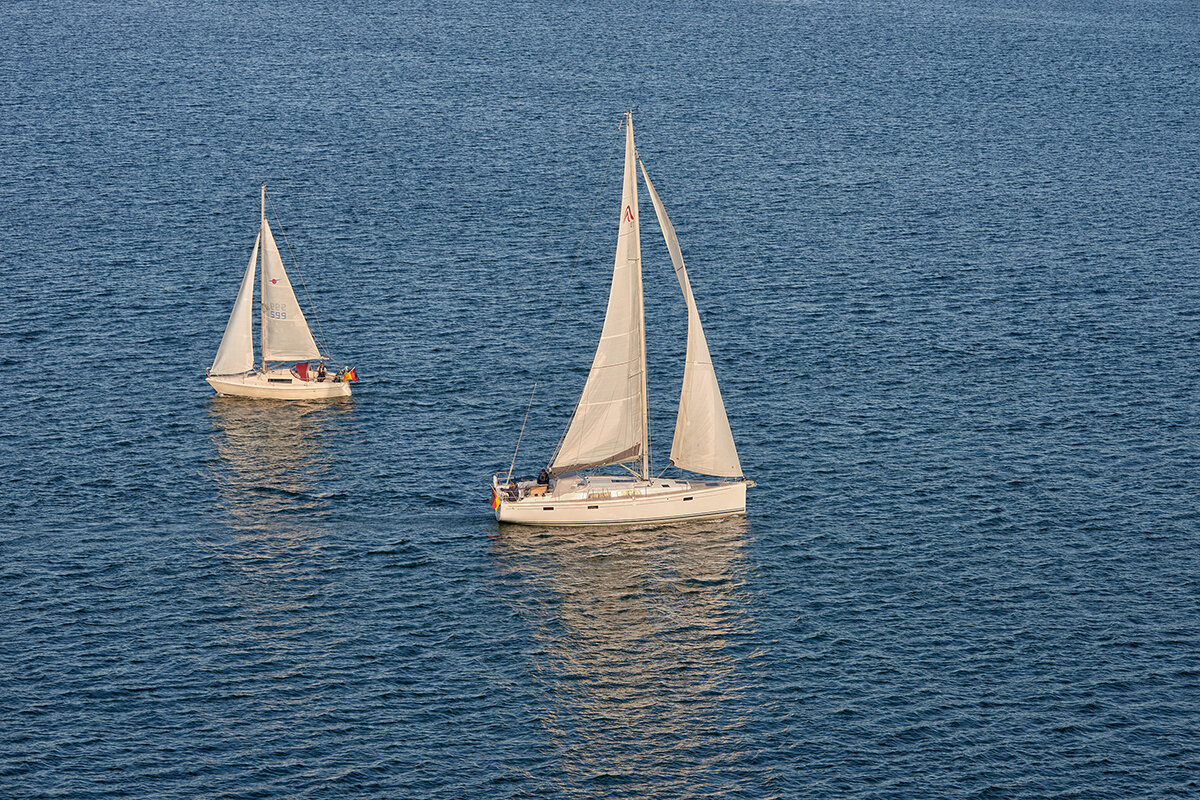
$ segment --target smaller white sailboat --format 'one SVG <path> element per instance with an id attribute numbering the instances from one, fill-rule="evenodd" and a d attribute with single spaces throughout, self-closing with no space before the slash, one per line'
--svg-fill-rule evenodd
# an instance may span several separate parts
<path id="1" fill-rule="evenodd" d="M 207 371 L 206 381 L 221 395 L 266 399 L 317 399 L 350 396 L 350 382 L 358 380 L 355 368 L 327 369 L 328 356 L 319 350 L 290 283 L 265 214 L 265 184 L 261 188 L 260 230 L 213 364 Z M 253 339 L 252 316 L 256 263 L 261 255 L 260 315 L 261 363 L 256 368 Z"/>
<path id="2" fill-rule="evenodd" d="M 747 487 L 754 484 L 744 478 L 697 308 L 674 229 L 638 155 L 634 143 L 631 114 L 626 114 L 624 178 L 615 262 L 606 316 L 592 366 L 571 420 L 551 462 L 536 481 L 492 477 L 492 506 L 500 522 L 553 526 L 643 523 L 715 518 L 745 514 Z M 645 328 L 637 189 L 638 165 L 650 197 L 688 310 L 688 328 L 685 366 L 670 460 L 680 470 L 714 477 L 710 480 L 652 477 L 650 467 Z M 626 475 L 597 475 L 594 470 L 612 466 L 624 467 Z"/>

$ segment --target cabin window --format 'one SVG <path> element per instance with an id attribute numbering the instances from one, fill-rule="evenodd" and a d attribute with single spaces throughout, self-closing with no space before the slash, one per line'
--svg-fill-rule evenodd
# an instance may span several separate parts
<path id="1" fill-rule="evenodd" d="M 683 497 L 683 501 L 689 501 L 693 500 L 693 496 Z"/>
<path id="2" fill-rule="evenodd" d="M 549 506 L 547 507 L 543 507 L 542 510 L 545 511 L 550 511 L 554 510 L 554 506 Z"/>
<path id="3" fill-rule="evenodd" d="M 589 505 L 587 508 L 590 510 L 595 510 L 599 508 L 599 506 L 597 505 Z"/>
<path id="4" fill-rule="evenodd" d="M 291 378 L 269 378 L 268 381 L 274 383 L 287 383 L 289 384 L 293 382 Z"/>

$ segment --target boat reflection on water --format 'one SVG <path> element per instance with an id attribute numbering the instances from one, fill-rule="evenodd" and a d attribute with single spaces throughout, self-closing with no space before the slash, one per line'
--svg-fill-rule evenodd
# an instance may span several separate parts
<path id="1" fill-rule="evenodd" d="M 208 404 L 215 431 L 213 438 L 218 455 L 209 471 L 217 486 L 220 501 L 216 514 L 236 529 L 268 529 L 293 527 L 315 522 L 327 512 L 332 493 L 328 487 L 336 476 L 338 441 L 347 441 L 342 429 L 353 417 L 354 401 L 287 401 L 249 400 L 232 397 L 215 397 Z"/>
<path id="2" fill-rule="evenodd" d="M 502 526 L 493 550 L 505 578 L 519 584 L 509 595 L 519 616 L 532 624 L 539 647 L 532 656 L 539 717 L 562 761 L 562 791 L 572 794 L 592 788 L 607 796 L 659 796 L 683 791 L 699 793 L 727 767 L 735 765 L 753 749 L 744 731 L 754 708 L 745 688 L 753 684 L 754 650 L 743 587 L 748 565 L 743 551 L 750 525 L 743 517 L 641 529 Z"/>
<path id="3" fill-rule="evenodd" d="M 197 590 L 220 598 L 224 613 L 210 614 L 203 628 L 206 646 L 194 649 L 195 669 L 202 673 L 220 663 L 220 680 L 224 686 L 250 685 L 264 674 L 317 676 L 328 669 L 329 644 L 345 634 L 332 620 L 323 599 L 329 587 L 328 518 L 336 504 L 347 440 L 353 441 L 354 401 L 285 401 L 216 397 L 208 402 L 216 453 L 206 470 L 215 484 L 217 498 L 208 515 L 224 529 L 197 536 L 192 547 L 198 573 L 204 576 Z M 229 715 L 249 719 L 290 719 L 301 729 L 312 730 L 322 718 L 340 709 L 309 695 L 301 710 L 289 691 L 256 693 L 251 703 L 228 697 Z"/>

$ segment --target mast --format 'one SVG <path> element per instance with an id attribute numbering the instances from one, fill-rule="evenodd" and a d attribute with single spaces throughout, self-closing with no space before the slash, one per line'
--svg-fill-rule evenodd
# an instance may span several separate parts
<path id="1" fill-rule="evenodd" d="M 266 331 L 260 318 L 260 348 L 262 352 L 262 363 L 261 367 L 264 374 L 267 370 L 266 355 Z M 266 227 L 265 206 L 265 181 L 260 186 L 260 241 L 262 229 Z M 266 272 L 264 259 L 263 268 L 263 279 L 265 280 Z M 260 289 L 260 304 L 265 302 Z"/>
<path id="2" fill-rule="evenodd" d="M 637 264 L 637 279 L 636 286 L 639 321 L 639 348 L 641 368 L 641 417 L 642 441 L 641 478 L 648 481 L 650 477 L 650 436 L 648 418 L 648 370 L 646 358 L 646 348 L 644 298 L 640 251 L 640 226 L 636 224 L 637 210 L 636 172 L 633 174 L 633 211 L 635 223 L 635 257 Z M 636 165 L 637 158 L 632 127 L 632 112 L 628 110 L 626 115 L 628 140 L 627 159 Z M 627 170 L 637 170 L 634 166 L 627 163 Z"/>

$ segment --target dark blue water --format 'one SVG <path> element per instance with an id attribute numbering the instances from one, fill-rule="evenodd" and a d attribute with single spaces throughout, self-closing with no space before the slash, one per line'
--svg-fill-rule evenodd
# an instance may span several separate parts
<path id="1" fill-rule="evenodd" d="M 1185 2 L 476 3 L 7 2 L 0 10 L 0 364 L 8 380 L 0 412 L 0 797 L 273 797 L 1161 798 L 1200 795 L 1200 12 Z M 745 470 L 754 481 L 747 519 L 628 531 L 498 529 L 487 506 L 487 480 L 508 467 L 531 388 L 544 362 L 517 469 L 532 473 L 547 460 L 582 385 L 604 309 L 619 198 L 619 114 L 625 109 L 683 244 Z M 305 406 L 216 400 L 204 381 L 255 236 L 258 183 L 266 181 L 335 356 L 363 376 L 352 402 Z M 665 464 L 681 370 L 685 316 L 667 258 L 644 207 L 654 460 Z"/>

